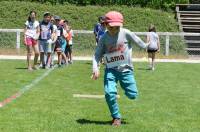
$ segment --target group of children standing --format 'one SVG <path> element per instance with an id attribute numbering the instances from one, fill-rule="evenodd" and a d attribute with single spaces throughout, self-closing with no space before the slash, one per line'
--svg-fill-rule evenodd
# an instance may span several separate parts
<path id="1" fill-rule="evenodd" d="M 43 20 L 39 23 L 36 19 L 36 13 L 35 11 L 31 11 L 29 15 L 28 19 L 25 24 L 24 37 L 24 44 L 26 45 L 27 51 L 27 56 L 28 70 L 39 69 L 38 64 L 38 59 L 40 55 L 40 67 L 46 69 L 51 68 L 54 64 L 54 54 L 57 53 L 58 59 L 58 67 L 62 67 L 64 65 L 71 64 L 73 63 L 72 56 L 73 35 L 73 31 L 69 25 L 69 21 L 65 20 L 60 20 L 62 19 L 58 16 L 52 16 L 49 12 L 45 12 L 43 16 Z M 32 67 L 31 63 L 31 54 L 32 48 L 34 51 L 34 63 Z"/>

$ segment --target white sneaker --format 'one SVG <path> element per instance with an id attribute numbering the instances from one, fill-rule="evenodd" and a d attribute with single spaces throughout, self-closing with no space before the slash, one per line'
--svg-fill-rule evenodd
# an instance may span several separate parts
<path id="1" fill-rule="evenodd" d="M 39 70 L 39 67 L 36 65 L 34 65 L 33 68 L 33 70 Z"/>
<path id="2" fill-rule="evenodd" d="M 150 65 L 148 65 L 148 70 L 152 70 L 152 66 Z"/>

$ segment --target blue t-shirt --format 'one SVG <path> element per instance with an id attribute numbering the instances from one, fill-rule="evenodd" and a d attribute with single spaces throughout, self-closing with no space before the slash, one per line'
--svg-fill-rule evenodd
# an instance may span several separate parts
<path id="1" fill-rule="evenodd" d="M 96 36 L 100 28 L 101 24 L 99 23 L 97 23 L 94 27 L 94 33 Z"/>
<path id="2" fill-rule="evenodd" d="M 94 34 L 95 34 L 98 41 L 100 40 L 100 39 L 104 34 L 106 30 L 106 28 L 99 23 L 97 23 L 94 28 Z"/>

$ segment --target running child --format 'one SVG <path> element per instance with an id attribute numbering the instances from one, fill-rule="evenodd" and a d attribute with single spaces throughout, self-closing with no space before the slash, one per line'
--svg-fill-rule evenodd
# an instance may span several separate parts
<path id="1" fill-rule="evenodd" d="M 51 14 L 49 12 L 45 12 L 47 13 L 44 13 L 43 17 L 43 21 L 40 22 L 40 31 L 39 44 L 40 54 L 41 58 L 42 68 L 48 68 L 46 69 L 50 68 L 51 59 L 52 47 L 51 48 L 52 44 L 53 28 L 53 26 L 51 22 Z M 45 56 L 46 54 L 46 58 Z"/>
<path id="2" fill-rule="evenodd" d="M 62 66 L 61 62 L 62 64 L 62 59 L 64 59 L 64 65 L 67 65 L 68 63 L 67 58 L 64 52 L 65 52 L 66 46 L 65 34 L 63 26 L 64 25 L 60 23 L 61 19 L 59 16 L 54 16 L 55 22 L 56 20 L 57 32 L 57 36 L 56 47 L 56 51 L 58 55 L 58 67 L 61 67 Z"/>
<path id="3" fill-rule="evenodd" d="M 147 43 L 150 43 L 147 49 L 149 62 L 149 66 L 150 70 L 155 70 L 155 58 L 156 52 L 159 52 L 160 50 L 160 43 L 158 34 L 156 33 L 156 29 L 154 25 L 150 25 L 149 28 L 149 32 L 147 36 Z"/>
<path id="4" fill-rule="evenodd" d="M 35 11 L 31 11 L 29 14 L 28 20 L 27 20 L 25 24 L 24 35 L 24 44 L 26 45 L 27 51 L 27 58 L 28 70 L 32 70 L 32 67 L 33 69 L 37 70 L 38 69 L 37 64 L 38 59 L 39 55 L 38 42 L 37 42 L 39 35 L 40 31 L 39 27 L 39 23 L 36 19 L 36 13 Z M 34 51 L 34 61 L 33 68 L 31 64 L 31 61 L 32 47 Z"/>
<path id="5" fill-rule="evenodd" d="M 106 24 L 107 30 L 98 43 L 93 59 L 93 70 L 92 79 L 96 80 L 97 79 L 99 78 L 100 74 L 98 67 L 98 64 L 104 55 L 105 65 L 104 86 L 106 102 L 107 102 L 112 118 L 113 118 L 112 123 L 113 126 L 120 126 L 121 124 L 121 116 L 117 102 L 116 96 L 117 94 L 117 82 L 119 81 L 122 88 L 125 92 L 125 95 L 130 99 L 134 99 L 138 96 L 138 92 L 135 79 L 134 76 L 132 60 L 132 45 L 135 41 L 139 47 L 146 49 L 148 44 L 147 44 L 143 42 L 140 38 L 130 31 L 122 27 L 123 25 L 123 17 L 121 13 L 114 11 L 110 11 L 105 15 L 106 19 Z"/>
<path id="6" fill-rule="evenodd" d="M 65 36 L 67 44 L 65 52 L 66 56 L 69 58 L 68 63 L 71 64 L 73 63 L 72 48 L 73 50 L 73 36 L 74 38 L 73 29 L 72 31 L 70 24 L 69 26 L 69 21 L 65 20 L 64 23 L 64 28 L 66 32 L 66 35 Z"/>

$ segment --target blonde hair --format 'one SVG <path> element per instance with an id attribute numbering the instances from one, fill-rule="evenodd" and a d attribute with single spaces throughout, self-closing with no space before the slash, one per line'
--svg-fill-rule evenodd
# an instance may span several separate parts
<path id="1" fill-rule="evenodd" d="M 150 25 L 148 30 L 150 31 L 148 32 L 156 32 L 156 29 L 154 25 L 152 24 Z"/>

